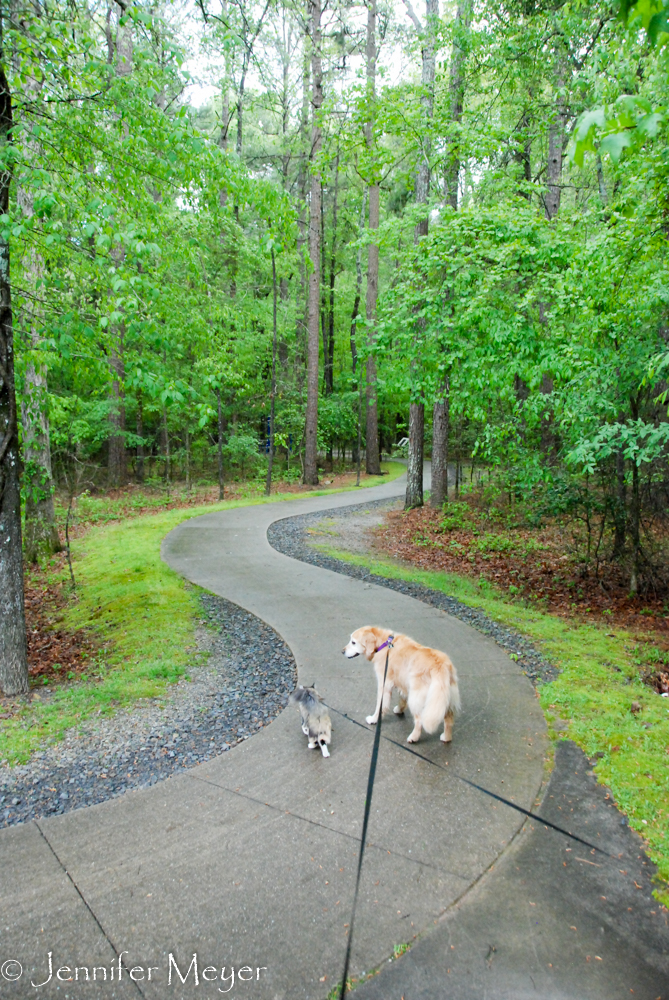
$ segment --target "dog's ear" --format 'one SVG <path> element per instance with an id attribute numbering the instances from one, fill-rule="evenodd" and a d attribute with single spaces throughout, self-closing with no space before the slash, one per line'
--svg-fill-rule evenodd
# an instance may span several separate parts
<path id="1" fill-rule="evenodd" d="M 373 629 L 368 627 L 364 632 L 361 640 L 365 650 L 366 658 L 371 661 L 376 650 L 377 642 L 377 638 Z"/>

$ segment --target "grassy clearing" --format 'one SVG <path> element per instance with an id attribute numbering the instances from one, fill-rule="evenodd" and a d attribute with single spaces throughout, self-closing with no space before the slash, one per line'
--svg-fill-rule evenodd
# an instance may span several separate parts
<path id="1" fill-rule="evenodd" d="M 646 840 L 649 856 L 656 862 L 662 882 L 655 895 L 669 906 L 669 749 L 669 701 L 642 683 L 639 674 L 640 659 L 637 638 L 617 628 L 614 635 L 595 625 L 567 621 L 507 598 L 490 583 L 448 573 L 419 570 L 389 560 L 359 556 L 321 545 L 317 548 L 336 558 L 360 565 L 381 576 L 412 581 L 446 593 L 468 605 L 482 609 L 489 617 L 526 635 L 562 672 L 557 680 L 540 688 L 540 699 L 549 724 L 560 719 L 569 725 L 564 735 L 575 741 L 589 757 L 600 756 L 595 768 L 598 780 L 609 787 L 620 809 L 628 816 L 630 825 Z M 560 738 L 549 725 L 552 739 Z M 635 702 L 640 711 L 631 712 Z"/>
<path id="2" fill-rule="evenodd" d="M 56 688 L 50 695 L 39 694 L 12 717 L 0 723 L 0 761 L 11 764 L 24 763 L 41 742 L 61 737 L 65 731 L 96 714 L 107 715 L 140 699 L 156 697 L 186 674 L 195 657 L 194 619 L 197 613 L 196 591 L 160 560 L 160 543 L 166 534 L 183 521 L 203 513 L 296 498 L 294 494 L 276 494 L 268 498 L 233 500 L 204 506 L 174 509 L 157 514 L 116 521 L 101 508 L 97 512 L 101 522 L 72 544 L 72 557 L 78 590 L 65 613 L 65 626 L 75 629 L 86 628 L 101 640 L 100 653 L 90 660 L 90 670 L 75 683 Z M 399 476 L 405 468 L 397 463 L 384 464 L 385 476 L 366 481 L 366 486 L 379 485 Z M 310 496 L 327 495 L 341 490 L 316 490 Z"/>

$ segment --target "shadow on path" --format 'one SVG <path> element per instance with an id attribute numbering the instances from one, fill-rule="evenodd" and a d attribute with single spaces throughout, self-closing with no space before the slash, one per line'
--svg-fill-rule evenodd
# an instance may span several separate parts
<path id="1" fill-rule="evenodd" d="M 355 991 L 355 1000 L 522 1000 L 539 997 L 543 1000 L 665 1000 L 669 995 L 669 938 L 666 913 L 652 896 L 652 866 L 643 853 L 640 840 L 625 824 L 607 792 L 591 775 L 587 759 L 570 740 L 558 744 L 555 766 L 541 811 L 548 820 L 569 825 L 574 832 L 602 844 L 617 860 L 595 855 L 538 824 L 529 823 L 501 859 L 457 905 L 405 955 Z"/>

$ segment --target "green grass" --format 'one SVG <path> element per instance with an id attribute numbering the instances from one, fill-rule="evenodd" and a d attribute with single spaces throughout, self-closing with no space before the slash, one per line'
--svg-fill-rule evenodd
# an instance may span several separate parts
<path id="1" fill-rule="evenodd" d="M 614 637 L 605 635 L 605 629 L 585 623 L 570 622 L 507 598 L 489 583 L 449 573 L 421 571 L 387 559 L 372 559 L 320 545 L 318 550 L 351 563 L 364 566 L 379 576 L 412 581 L 445 593 L 472 607 L 480 608 L 494 620 L 526 635 L 561 672 L 557 680 L 540 688 L 540 698 L 553 740 L 567 735 L 589 756 L 602 755 L 594 769 L 599 781 L 609 787 L 618 806 L 629 817 L 629 823 L 647 842 L 648 854 L 657 865 L 662 882 L 656 892 L 657 899 L 669 906 L 669 749 L 669 699 L 662 698 L 640 680 L 638 668 L 641 663 L 637 638 L 617 628 Z M 568 723 L 567 730 L 559 734 L 549 725 L 558 719 Z M 635 701 L 642 707 L 636 716 L 629 710 Z"/>
<path id="2" fill-rule="evenodd" d="M 196 592 L 159 559 L 162 537 L 183 521 L 203 513 L 251 505 L 299 498 L 300 494 L 276 494 L 269 498 L 242 499 L 195 507 L 172 509 L 158 514 L 115 520 L 115 501 L 104 507 L 103 499 L 88 513 L 100 522 L 72 544 L 72 558 L 77 587 L 75 598 L 66 610 L 65 625 L 72 629 L 86 628 L 98 636 L 101 646 L 87 673 L 79 682 L 57 688 L 48 700 L 29 702 L 12 718 L 0 721 L 0 760 L 11 764 L 24 763 L 42 742 L 62 737 L 64 732 L 97 714 L 105 716 L 140 699 L 161 696 L 169 685 L 184 676 L 196 659 L 194 621 L 198 612 Z M 366 481 L 365 487 L 379 485 L 399 476 L 405 468 L 397 463 L 386 463 L 383 469 L 389 474 Z M 328 489 L 311 491 L 308 496 L 326 495 L 343 491 Z"/>

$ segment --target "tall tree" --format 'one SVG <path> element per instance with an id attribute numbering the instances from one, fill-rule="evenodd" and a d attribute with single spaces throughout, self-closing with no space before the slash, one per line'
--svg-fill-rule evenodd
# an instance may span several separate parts
<path id="1" fill-rule="evenodd" d="M 110 333 L 110 342 L 108 360 L 111 375 L 110 396 L 110 416 L 111 431 L 108 441 L 108 470 L 109 486 L 116 487 L 123 485 L 127 476 L 126 449 L 125 372 L 124 350 L 126 330 L 124 321 L 120 320 L 112 326 Z M 114 72 L 117 78 L 122 81 L 131 77 L 133 69 L 133 20 L 123 17 L 123 8 L 119 7 L 117 13 L 116 33 L 114 45 Z M 120 239 L 111 251 L 111 258 L 116 272 L 120 273 L 125 260 L 125 251 Z M 121 127 L 126 137 L 129 131 L 128 122 L 123 122 Z M 120 229 L 120 218 L 116 221 Z"/>
<path id="2" fill-rule="evenodd" d="M 465 91 L 465 67 L 467 47 L 467 39 L 471 18 L 471 0 L 460 0 L 453 25 L 453 36 L 449 72 L 449 122 L 452 132 L 446 155 L 445 180 L 447 200 L 454 211 L 458 211 L 458 194 L 460 167 L 459 138 L 457 132 L 462 120 Z M 448 498 L 448 456 L 450 379 L 448 371 L 444 371 L 438 386 L 433 407 L 433 429 L 430 503 L 434 507 L 440 507 Z"/>
<path id="3" fill-rule="evenodd" d="M 24 543 L 26 559 L 32 563 L 38 560 L 40 553 L 49 555 L 60 550 L 61 545 L 55 518 L 48 409 L 47 366 L 40 357 L 40 350 L 43 346 L 43 330 L 44 318 L 41 303 L 44 294 L 45 262 L 39 248 L 38 238 L 28 243 L 22 261 L 25 288 L 28 292 L 27 303 L 22 312 L 22 322 L 32 354 L 26 366 L 21 407 L 23 439 L 25 515 Z M 16 184 L 16 199 L 24 220 L 30 225 L 34 223 L 34 196 L 29 181 Z M 32 136 L 25 140 L 23 152 L 27 167 L 38 158 L 38 142 Z M 36 97 L 36 81 L 31 78 L 27 88 L 32 97 Z"/>
<path id="4" fill-rule="evenodd" d="M 376 0 L 367 0 L 367 28 L 366 51 L 367 95 L 368 112 L 366 126 L 366 142 L 369 159 L 370 180 L 369 187 L 369 219 L 370 241 L 368 245 L 366 312 L 368 343 L 368 352 L 366 368 L 366 472 L 371 475 L 380 475 L 377 383 L 376 361 L 372 351 L 375 340 L 374 332 L 379 280 L 379 244 L 371 241 L 371 236 L 378 230 L 380 218 L 380 189 L 375 154 L 376 81 L 377 43 L 376 31 L 377 9 Z"/>
<path id="5" fill-rule="evenodd" d="M 426 0 L 426 20 L 424 28 L 413 9 L 410 0 L 405 0 L 407 11 L 421 39 L 421 104 L 426 125 L 422 140 L 415 180 L 414 196 L 416 204 L 427 206 L 430 190 L 431 162 L 431 126 L 434 108 L 434 96 L 436 65 L 435 38 L 439 13 L 438 0 Z M 413 398 L 410 403 L 409 426 L 409 445 L 405 507 L 411 508 L 423 505 L 424 417 L 425 402 L 421 397 L 422 390 L 412 386 Z M 425 213 L 416 224 L 413 238 L 416 243 L 429 232 L 427 207 Z M 419 363 L 414 358 L 414 374 Z"/>
<path id="6" fill-rule="evenodd" d="M 545 214 L 548 221 L 556 218 L 559 212 L 562 193 L 562 175 L 567 113 L 565 102 L 565 69 L 566 55 L 562 40 L 558 35 L 554 50 L 554 84 L 553 88 L 555 99 L 548 131 L 548 148 L 546 169 L 547 189 L 544 199 Z"/>
<path id="7" fill-rule="evenodd" d="M 311 267 L 308 280 L 307 365 L 307 400 L 305 433 L 304 484 L 314 485 L 318 483 L 317 453 L 319 338 L 321 261 L 320 256 L 322 186 L 319 159 L 322 145 L 321 109 L 323 100 L 322 79 L 321 31 L 321 0 L 310 0 L 312 99 L 312 136 L 310 157 L 311 169 L 309 216 L 309 255 Z"/>
<path id="8" fill-rule="evenodd" d="M 20 467 L 17 410 L 14 369 L 14 353 L 10 266 L 10 250 L 7 233 L 0 231 L 0 689 L 6 697 L 24 693 L 28 691 L 28 673 L 25 622 L 23 565 L 20 500 Z M 5 67 L 4 16 L 0 11 L 0 214 L 6 216 L 9 211 L 9 199 L 11 179 L 11 157 L 12 101 Z"/>

